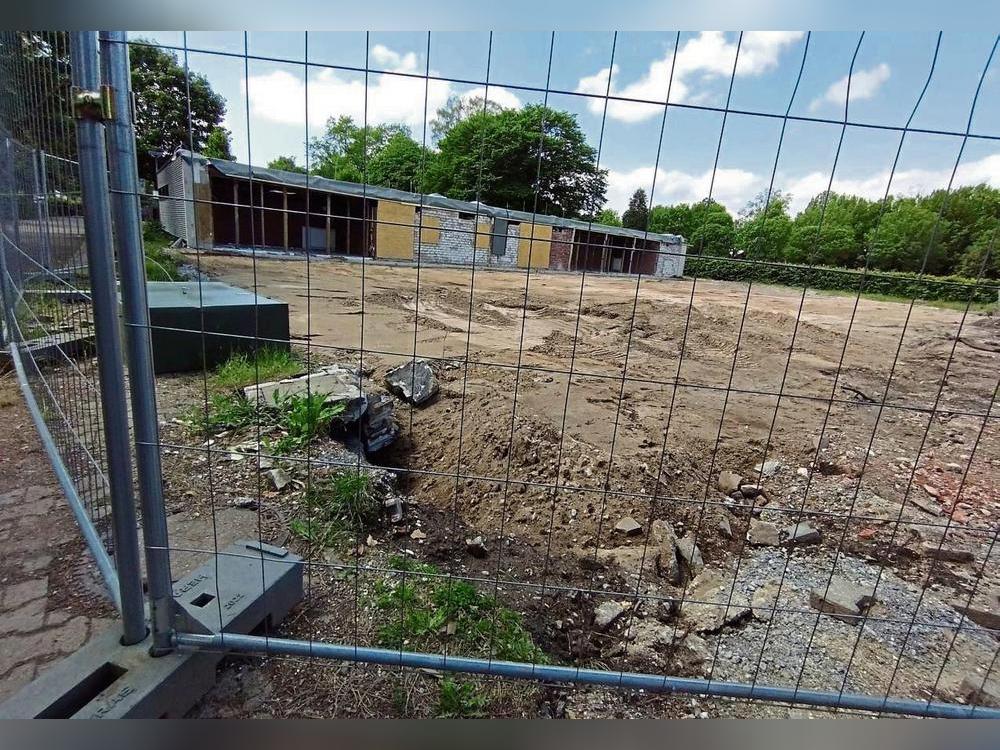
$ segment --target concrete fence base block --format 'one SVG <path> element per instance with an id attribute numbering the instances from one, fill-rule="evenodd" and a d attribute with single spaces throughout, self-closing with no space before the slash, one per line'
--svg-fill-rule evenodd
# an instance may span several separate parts
<path id="1" fill-rule="evenodd" d="M 69 657 L 54 664 L 0 706 L 0 718 L 171 718 L 184 716 L 216 682 L 216 668 L 224 653 L 175 651 L 161 657 L 150 657 L 151 638 L 133 646 L 121 646 L 119 628 L 111 628 Z M 174 584 L 175 624 L 179 631 L 198 633 L 270 633 L 303 598 L 303 560 L 285 549 L 253 541 L 241 541 L 223 550 L 205 564 Z"/>

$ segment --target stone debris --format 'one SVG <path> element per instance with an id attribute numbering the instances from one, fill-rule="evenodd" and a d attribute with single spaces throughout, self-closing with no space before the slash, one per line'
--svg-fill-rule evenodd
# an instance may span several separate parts
<path id="1" fill-rule="evenodd" d="M 254 499 L 249 497 L 240 497 L 232 501 L 232 505 L 237 508 L 251 510 L 257 510 L 259 506 L 258 502 Z"/>
<path id="2" fill-rule="evenodd" d="M 386 387 L 395 395 L 415 405 L 421 405 L 433 397 L 439 390 L 438 382 L 429 364 L 424 360 L 418 360 L 407 362 L 386 372 L 385 381 Z"/>
<path id="3" fill-rule="evenodd" d="M 810 470 L 806 467 L 799 467 L 796 471 L 797 475 L 803 478 L 809 479 L 810 474 Z"/>
<path id="4" fill-rule="evenodd" d="M 830 614 L 834 617 L 852 625 L 856 624 L 860 618 L 876 601 L 871 589 L 858 586 L 846 579 L 834 577 L 827 586 L 821 586 L 810 590 L 810 605 L 821 612 Z"/>
<path id="5" fill-rule="evenodd" d="M 821 532 L 817 529 L 813 527 L 807 522 L 799 522 L 787 528 L 783 531 L 783 543 L 787 545 L 791 545 L 813 543 L 820 541 L 821 537 Z"/>
<path id="6" fill-rule="evenodd" d="M 677 554 L 686 567 L 692 577 L 695 577 L 704 569 L 705 565 L 702 554 L 692 535 L 676 541 L 676 550 Z"/>
<path id="7" fill-rule="evenodd" d="M 927 513 L 934 516 L 942 516 L 943 510 L 938 502 L 932 500 L 928 500 L 918 496 L 912 495 L 908 497 L 908 501 L 914 506 Z"/>
<path id="8" fill-rule="evenodd" d="M 605 630 L 627 610 L 627 606 L 615 601 L 604 601 L 594 609 L 594 626 L 601 631 Z"/>
<path id="9" fill-rule="evenodd" d="M 740 492 L 745 499 L 754 499 L 763 495 L 766 499 L 766 492 L 762 486 L 758 484 L 742 484 L 739 488 Z"/>
<path id="10" fill-rule="evenodd" d="M 615 531 L 623 534 L 627 536 L 634 536 L 639 535 L 642 531 L 642 526 L 633 518 L 629 516 L 617 522 L 615 526 Z"/>
<path id="11" fill-rule="evenodd" d="M 419 529 L 414 529 L 409 536 L 411 539 L 419 541 L 427 538 L 427 534 Z"/>
<path id="12" fill-rule="evenodd" d="M 697 633 L 714 632 L 727 625 L 732 625 L 751 616 L 751 605 L 746 596 L 734 589 L 732 579 L 721 571 L 711 568 L 707 568 L 692 581 L 681 607 L 681 619 L 688 629 Z"/>
<path id="13" fill-rule="evenodd" d="M 719 473 L 717 486 L 720 491 L 727 495 L 739 489 L 740 485 L 743 481 L 743 477 L 731 471 L 725 470 Z"/>
<path id="14" fill-rule="evenodd" d="M 680 581 L 681 571 L 676 549 L 677 541 L 673 527 L 667 522 L 657 518 L 651 525 L 649 543 L 651 549 L 656 556 L 656 565 L 659 575 L 670 583 L 676 583 Z"/>
<path id="15" fill-rule="evenodd" d="M 597 560 L 602 566 L 615 565 L 624 572 L 633 576 L 637 576 L 644 560 L 644 547 L 637 545 L 604 549 L 598 549 L 596 554 Z M 650 548 L 645 557 L 645 569 L 649 570 L 652 565 L 652 556 L 655 552 Z M 592 553 L 588 550 L 581 550 L 580 555 L 585 558 Z"/>
<path id="16" fill-rule="evenodd" d="M 753 468 L 754 472 L 769 478 L 775 476 L 784 468 L 782 463 L 775 459 L 769 459 L 761 463 L 756 464 Z"/>
<path id="17" fill-rule="evenodd" d="M 756 546 L 778 546 L 781 542 L 781 536 L 779 528 L 775 525 L 758 519 L 751 520 L 748 535 L 748 540 L 751 545 Z"/>
<path id="18" fill-rule="evenodd" d="M 291 479 L 286 471 L 279 467 L 277 467 L 267 471 L 267 475 L 271 482 L 274 489 L 280 492 L 282 490 L 291 482 Z"/>
<path id="19" fill-rule="evenodd" d="M 988 595 L 979 597 L 969 605 L 968 598 L 961 599 L 953 604 L 955 610 L 962 614 L 971 621 L 982 627 L 1000 631 L 1000 591 Z"/>
<path id="20" fill-rule="evenodd" d="M 480 558 L 484 558 L 488 555 L 488 550 L 481 535 L 473 538 L 467 538 L 465 541 L 466 551 L 474 557 Z"/>
<path id="21" fill-rule="evenodd" d="M 284 399 L 290 396 L 299 396 L 325 394 L 327 403 L 338 403 L 343 402 L 347 405 L 365 399 L 361 387 L 361 376 L 358 370 L 341 365 L 332 365 L 320 369 L 315 372 L 285 379 L 246 386 L 242 391 L 248 401 L 256 402 L 259 397 L 261 404 L 277 408 Z"/>
<path id="22" fill-rule="evenodd" d="M 728 518 L 724 517 L 719 521 L 718 528 L 719 532 L 725 539 L 733 539 L 733 534 L 730 522 Z"/>
<path id="23" fill-rule="evenodd" d="M 395 442 L 399 434 L 399 428 L 394 419 L 394 403 L 392 398 L 385 394 L 381 394 L 369 400 L 368 407 L 361 420 L 361 434 L 364 451 L 369 454 L 376 452 Z"/>
<path id="24" fill-rule="evenodd" d="M 770 620 L 777 606 L 775 606 L 779 593 L 780 579 L 774 579 L 764 583 L 755 590 L 751 598 L 752 616 L 757 620 L 766 622 Z M 782 591 L 788 591 L 784 587 Z"/>
<path id="25" fill-rule="evenodd" d="M 385 498 L 383 502 L 385 510 L 390 513 L 390 522 L 393 524 L 398 524 L 402 522 L 404 517 L 405 501 L 401 496 L 393 494 Z"/>
<path id="26" fill-rule="evenodd" d="M 991 707 L 1000 707 L 1000 681 L 995 676 L 988 679 L 986 675 L 976 673 L 967 676 L 963 679 L 960 690 L 971 704 Z"/>
<path id="27" fill-rule="evenodd" d="M 920 551 L 921 555 L 928 558 L 941 561 L 962 563 L 973 562 L 975 558 L 974 554 L 969 550 L 945 546 L 937 542 L 927 542 L 922 545 Z"/>
<path id="28" fill-rule="evenodd" d="M 694 633 L 680 633 L 678 638 L 675 642 L 675 648 L 673 654 L 673 662 L 677 667 L 688 670 L 693 670 L 703 675 L 710 673 L 710 665 L 714 659 L 714 651 L 704 639 Z"/>

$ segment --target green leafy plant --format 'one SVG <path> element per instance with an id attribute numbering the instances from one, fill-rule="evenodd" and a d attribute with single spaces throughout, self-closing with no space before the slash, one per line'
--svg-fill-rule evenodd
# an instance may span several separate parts
<path id="1" fill-rule="evenodd" d="M 519 613 L 503 605 L 494 597 L 483 594 L 469 582 L 439 577 L 437 567 L 397 556 L 390 559 L 390 566 L 399 573 L 391 580 L 379 582 L 376 591 L 376 606 L 387 615 L 377 635 L 380 644 L 388 648 L 415 650 L 439 650 L 447 638 L 460 645 L 462 653 L 508 660 L 547 663 L 547 656 L 534 643 Z"/>
<path id="2" fill-rule="evenodd" d="M 285 396 L 276 395 L 279 413 L 279 425 L 300 445 L 305 445 L 317 436 L 322 431 L 328 428 L 333 418 L 343 412 L 345 407 L 343 403 L 328 404 L 326 394 L 320 393 Z"/>
<path id="3" fill-rule="evenodd" d="M 441 680 L 438 704 L 436 714 L 437 718 L 483 718 L 488 701 L 486 697 L 480 693 L 476 684 L 469 682 L 460 682 L 448 677 Z"/>
<path id="4" fill-rule="evenodd" d="M 302 364 L 296 355 L 289 350 L 272 347 L 264 347 L 251 354 L 240 352 L 232 354 L 216 371 L 212 378 L 213 385 L 221 389 L 230 389 L 242 387 L 258 382 L 264 382 L 289 377 L 302 371 Z"/>
<path id="5" fill-rule="evenodd" d="M 347 542 L 353 537 L 362 537 L 378 528 L 382 521 L 383 506 L 381 493 L 376 492 L 370 475 L 354 471 L 347 471 L 336 475 L 328 480 L 314 482 L 307 493 L 305 502 L 306 516 L 294 519 L 289 525 L 293 533 L 311 545 L 319 547 L 333 547 Z"/>

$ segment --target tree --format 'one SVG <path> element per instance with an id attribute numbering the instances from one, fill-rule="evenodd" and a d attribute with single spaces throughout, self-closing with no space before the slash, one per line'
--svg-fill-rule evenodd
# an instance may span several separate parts
<path id="1" fill-rule="evenodd" d="M 309 145 L 311 162 L 315 173 L 323 177 L 354 182 L 363 182 L 367 171 L 376 155 L 383 150 L 394 136 L 401 134 L 409 138 L 410 132 L 406 126 L 398 124 L 384 124 L 376 126 L 358 126 L 348 115 L 337 118 L 328 118 L 324 135 L 313 138 Z"/>
<path id="2" fill-rule="evenodd" d="M 791 197 L 779 191 L 773 191 L 769 198 L 766 192 L 762 192 L 749 202 L 740 215 L 735 234 L 735 244 L 738 252 L 748 259 L 772 261 L 781 261 L 785 258 L 786 247 L 792 231 L 792 222 L 787 209 Z"/>
<path id="3" fill-rule="evenodd" d="M 814 196 L 794 221 L 795 226 L 790 241 L 789 254 L 805 262 L 844 267 L 859 267 L 863 262 L 865 238 L 877 223 L 882 204 L 857 196 L 851 196 L 825 191 Z"/>
<path id="4" fill-rule="evenodd" d="M 950 273 L 959 266 L 970 267 L 969 263 L 963 263 L 963 256 L 975 246 L 981 248 L 979 241 L 984 235 L 991 235 L 1000 219 L 1000 190 L 984 184 L 956 188 L 951 191 L 939 190 L 917 200 L 917 204 L 940 215 L 947 221 L 947 231 L 939 233 L 942 253 L 944 257 L 944 272 Z M 970 266 L 976 266 L 974 258 Z"/>
<path id="5" fill-rule="evenodd" d="M 975 279 L 979 278 L 1000 279 L 1000 248 L 996 245 L 1000 237 L 1000 229 L 995 227 L 991 233 L 983 233 L 963 254 L 955 270 L 960 275 Z"/>
<path id="6" fill-rule="evenodd" d="M 941 239 L 951 230 L 950 223 L 935 212 L 921 205 L 914 199 L 895 200 L 893 208 L 884 214 L 877 231 L 871 230 L 868 239 L 870 264 L 875 269 L 933 273 L 940 273 L 947 265 L 946 251 Z"/>
<path id="7" fill-rule="evenodd" d="M 627 210 L 622 214 L 622 226 L 629 228 L 643 230 L 647 228 L 649 213 L 645 191 L 640 188 L 635 191 L 631 197 L 629 203 Z"/>
<path id="8" fill-rule="evenodd" d="M 430 175 L 430 182 L 436 191 L 457 199 L 482 201 L 498 206 L 568 216 L 594 215 L 603 204 L 607 183 L 607 172 L 596 167 L 596 150 L 588 144 L 573 114 L 539 105 L 530 105 L 521 109 L 479 113 L 467 117 L 456 124 L 440 141 L 439 154 Z"/>
<path id="9" fill-rule="evenodd" d="M 286 156 L 282 155 L 275 158 L 267 164 L 267 168 L 272 169 L 305 174 L 306 172 L 305 168 L 297 164 L 294 156 Z"/>
<path id="10" fill-rule="evenodd" d="M 434 157 L 434 153 L 423 147 L 406 134 L 400 132 L 393 135 L 384 146 L 371 159 L 368 170 L 368 183 L 403 190 L 419 192 L 424 187 L 426 170 Z"/>
<path id="11" fill-rule="evenodd" d="M 622 225 L 622 221 L 618 214 L 613 209 L 605 208 L 598 212 L 595 218 L 595 222 L 603 225 L 621 227 Z"/>
<path id="12" fill-rule="evenodd" d="M 734 240 L 734 221 L 724 206 L 713 200 L 707 198 L 695 204 L 677 204 L 670 206 L 655 205 L 650 211 L 649 227 L 652 232 L 676 234 L 683 236 L 688 243 L 688 252 L 695 254 L 704 254 L 718 256 L 729 256 L 732 249 Z"/>
<path id="13" fill-rule="evenodd" d="M 230 139 L 232 134 L 228 129 L 221 126 L 217 126 L 211 130 L 201 151 L 204 156 L 211 158 L 233 161 L 235 158 L 232 153 Z"/>
<path id="14" fill-rule="evenodd" d="M 496 102 L 491 100 L 484 100 L 483 96 L 465 97 L 458 95 L 451 95 L 443 106 L 437 110 L 435 119 L 431 123 L 432 136 L 435 143 L 439 142 L 456 124 L 472 115 L 484 112 L 491 113 L 498 113 L 504 108 Z"/>
<path id="15" fill-rule="evenodd" d="M 202 151 L 214 129 L 220 126 L 226 111 L 225 100 L 213 90 L 207 79 L 201 74 L 183 68 L 171 52 L 142 44 L 130 46 L 132 85 L 135 96 L 135 124 L 139 173 L 141 177 L 151 178 L 154 174 L 157 154 L 169 154 L 179 147 Z"/>

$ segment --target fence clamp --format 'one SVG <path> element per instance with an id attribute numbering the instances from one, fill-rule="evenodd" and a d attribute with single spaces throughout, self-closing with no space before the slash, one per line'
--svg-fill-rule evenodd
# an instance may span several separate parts
<path id="1" fill-rule="evenodd" d="M 113 88 L 108 85 L 102 85 L 99 90 L 89 90 L 74 86 L 72 90 L 74 117 L 79 120 L 104 121 L 114 119 Z"/>

